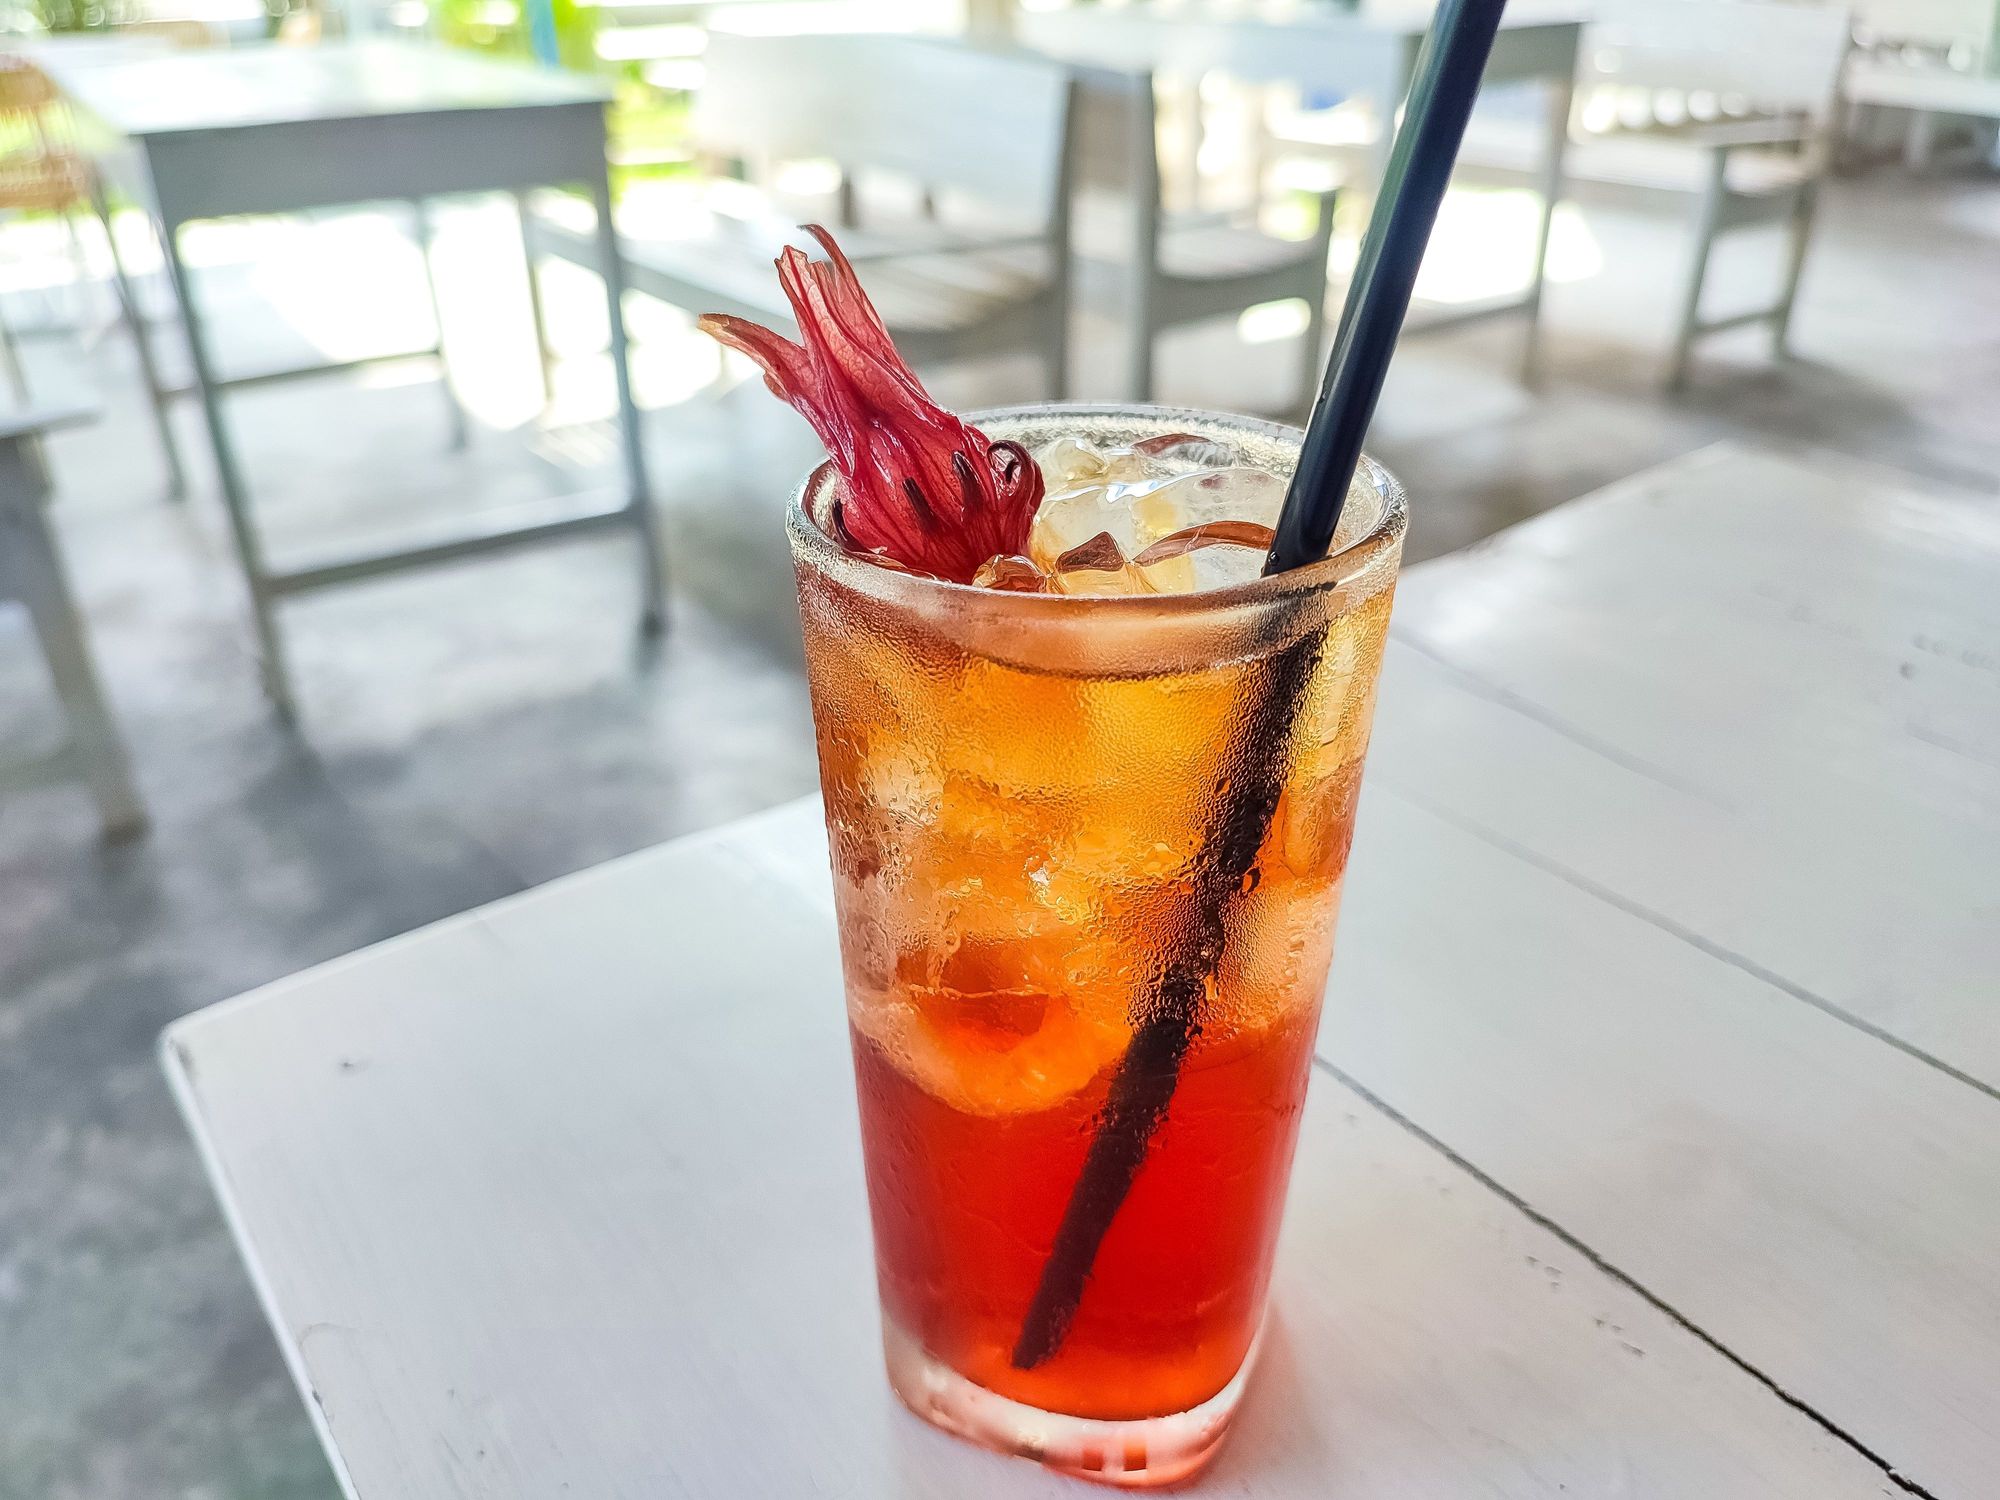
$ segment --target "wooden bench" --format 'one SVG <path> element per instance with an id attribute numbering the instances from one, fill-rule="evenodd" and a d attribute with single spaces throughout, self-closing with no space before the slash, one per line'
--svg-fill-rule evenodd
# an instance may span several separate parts
<path id="1" fill-rule="evenodd" d="M 1045 60 L 975 51 L 915 37 L 853 35 L 752 37 L 716 32 L 708 40 L 705 83 L 695 98 L 694 131 L 703 157 L 761 164 L 830 159 L 841 169 L 841 234 L 900 350 L 916 365 L 1030 352 L 1044 361 L 1048 396 L 1065 395 L 1070 271 L 1068 157 L 1072 86 L 1063 68 Z M 729 312 L 788 332 L 795 327 L 770 263 L 795 230 L 770 203 L 755 213 L 708 212 L 686 237 L 625 240 L 629 286 L 691 312 Z M 595 241 L 589 224 L 538 209 L 529 231 L 532 250 L 595 266 Z M 928 212 L 875 219 L 867 214 L 871 178 L 890 178 L 918 192 Z"/>

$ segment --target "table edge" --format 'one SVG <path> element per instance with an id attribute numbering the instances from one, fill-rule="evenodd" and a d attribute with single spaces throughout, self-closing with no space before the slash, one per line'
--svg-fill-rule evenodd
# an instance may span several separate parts
<path id="1" fill-rule="evenodd" d="M 158 1043 L 159 1061 L 171 1095 L 211 1187 L 211 1196 L 222 1216 L 245 1273 L 333 1475 L 345 1500 L 363 1500 L 350 1474 L 304 1360 L 302 1346 L 288 1333 L 274 1289 L 264 1271 L 260 1252 L 237 1207 L 237 1196 L 207 1129 L 198 1094 L 198 1084 L 190 1061 L 174 1035 L 177 1023 L 162 1031 Z"/>
<path id="2" fill-rule="evenodd" d="M 273 1000 L 337 970 L 437 934 L 472 926 L 516 905 L 537 899 L 547 893 L 600 880 L 631 866 L 673 858 L 738 837 L 745 830 L 790 816 L 809 805 L 817 809 L 820 799 L 817 791 L 736 818 L 692 831 L 553 878 L 335 956 L 178 1016 L 160 1030 L 158 1044 L 164 1056 L 171 1058 L 191 1040 L 191 1034 L 227 1017 L 236 1009 Z"/>

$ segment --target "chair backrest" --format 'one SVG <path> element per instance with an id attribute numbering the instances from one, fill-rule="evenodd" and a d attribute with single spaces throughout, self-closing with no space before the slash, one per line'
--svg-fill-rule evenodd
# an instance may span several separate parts
<path id="1" fill-rule="evenodd" d="M 901 173 L 928 187 L 957 189 L 996 207 L 1032 209 L 1039 222 L 1052 222 L 1063 215 L 1071 88 L 1066 70 L 1049 60 L 985 52 L 928 38 L 856 34 L 768 37 L 715 32 L 709 38 L 703 83 L 695 101 L 694 132 L 703 151 L 784 159 L 832 159 L 848 172 L 870 168 Z"/>
<path id="2" fill-rule="evenodd" d="M 1961 44 L 1978 51 L 1991 45 L 2000 26 L 2000 0 L 1853 0 L 1852 9 L 1856 32 L 1871 44 L 1910 45 L 1944 50 Z"/>
<path id="3" fill-rule="evenodd" d="M 1160 190 L 1153 81 L 1150 74 L 1074 66 L 1070 70 L 1075 83 L 1072 170 L 1074 185 L 1080 189 L 1114 189 L 1140 203 L 1158 208 Z"/>
<path id="4" fill-rule="evenodd" d="M 65 99 L 51 78 L 32 61 L 14 54 L 0 54 L 0 208 L 12 211 L 66 211 L 82 201 L 89 189 L 83 155 L 76 149 L 74 127 Z"/>
<path id="5" fill-rule="evenodd" d="M 1152 74 L 1073 65 L 1074 99 L 1070 174 L 1078 205 L 1078 215 L 1087 236 L 1099 225 L 1108 226 L 1128 270 L 1140 275 L 1139 294 L 1143 297 L 1158 263 L 1162 208 L 1154 86 Z M 1133 320 L 1138 336 L 1151 339 L 1143 315 Z"/>
<path id="6" fill-rule="evenodd" d="M 61 95 L 52 81 L 34 62 L 16 55 L 0 54 L 0 114 L 19 116 L 36 116 L 57 102 Z"/>
<path id="7" fill-rule="evenodd" d="M 1822 116 L 1830 115 L 1851 41 L 1849 14 L 1844 7 L 1755 0 L 1603 0 L 1584 38 L 1579 81 L 1583 86 L 1711 94 L 1727 100 L 1746 100 L 1754 109 Z"/>

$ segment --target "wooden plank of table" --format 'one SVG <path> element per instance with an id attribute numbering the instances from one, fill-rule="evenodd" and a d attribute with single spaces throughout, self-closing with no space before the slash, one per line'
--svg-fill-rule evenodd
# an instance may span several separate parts
<path id="1" fill-rule="evenodd" d="M 2000 1015 L 1993 1004 L 2000 950 L 2000 838 L 1968 821 L 1895 822 L 1874 805 L 1849 818 L 1813 809 L 1803 790 L 1786 805 L 1733 806 L 1673 781 L 1582 732 L 1492 695 L 1486 684 L 1394 640 L 1388 653 L 1371 775 L 1376 781 L 1435 808 L 1564 878 L 1759 975 L 1781 989 L 1983 1088 L 2000 1075 Z"/>
<path id="2" fill-rule="evenodd" d="M 1377 784 L 1365 795 L 1320 1053 L 1341 1072 L 1815 1411 L 1937 1496 L 1980 1497 L 2000 1461 L 2000 1256 L 2000 1103 L 1764 982 Z"/>
<path id="3" fill-rule="evenodd" d="M 882 1379 L 853 1101 L 818 809 L 810 802 L 567 880 L 331 964 L 175 1025 L 167 1061 L 281 1341 L 349 1494 L 363 1500 L 448 1496 L 1075 1496 L 1074 1484 L 948 1440 L 899 1410 Z M 1206 1493 L 1231 1496 L 1762 1497 L 1831 1500 L 1898 1493 L 1881 1469 L 1433 1149 L 1324 1076 L 1307 1110 L 1265 1364 Z"/>
<path id="4" fill-rule="evenodd" d="M 1781 983 L 1993 1088 L 2000 1080 L 2000 572 L 2000 513 L 1987 501 L 1923 493 L 1910 481 L 1842 458 L 1794 458 L 1724 445 L 1639 476 L 1452 558 L 1412 571 L 1397 603 L 1396 637 L 1435 667 L 1398 660 L 1388 679 L 1376 771 L 1448 804 L 1456 814 L 1765 972 Z M 1429 691 L 1431 680 L 1459 682 L 1463 697 Z"/>
<path id="5" fill-rule="evenodd" d="M 1932 1495 L 1987 1494 L 2000 1451 L 2000 1102 L 1987 1087 L 1996 1059 L 1996 775 L 1987 761 L 2000 573 L 1995 522 L 1975 506 L 1930 498 L 1854 465 L 1721 449 L 1666 467 L 1413 575 L 1398 605 L 1320 1054 L 1361 1087 Z"/>

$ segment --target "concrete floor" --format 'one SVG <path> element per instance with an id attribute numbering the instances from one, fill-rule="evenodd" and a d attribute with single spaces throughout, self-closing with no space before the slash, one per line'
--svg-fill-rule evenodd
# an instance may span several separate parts
<path id="1" fill-rule="evenodd" d="M 61 339 L 30 343 L 36 384 L 49 395 L 93 385 L 106 410 L 98 426 L 52 443 L 60 530 L 156 826 L 143 843 L 102 848 L 83 797 L 63 788 L 0 795 L 0 1495 L 5 1500 L 327 1500 L 336 1493 L 152 1060 L 155 1034 L 172 1017 L 321 960 L 593 862 L 805 792 L 814 778 L 778 515 L 785 488 L 814 451 L 802 427 L 752 384 L 724 388 L 671 318 L 662 323 L 653 387 L 680 397 L 647 419 L 676 592 L 672 633 L 654 650 L 637 644 L 631 548 L 611 538 L 344 590 L 285 608 L 303 710 L 296 733 L 274 723 L 257 691 L 240 595 L 204 459 L 189 504 L 166 503 L 123 342 L 114 337 L 82 359 Z M 1845 184 L 1831 195 L 1797 319 L 1797 360 L 1774 367 L 1753 331 L 1718 339 L 1686 399 L 1667 402 L 1657 385 L 1686 238 L 1682 221 L 1591 209 L 1569 222 L 1571 277 L 1551 290 L 1545 375 L 1533 391 L 1510 378 L 1519 330 L 1504 323 L 1406 342 L 1373 442 L 1413 491 L 1412 555 L 1430 556 L 1721 436 L 1827 447 L 1951 486 L 2000 497 L 2000 185 L 1879 180 Z M 439 403 L 430 387 L 331 381 L 243 394 L 232 412 L 275 545 L 305 542 L 559 483 L 548 453 L 601 466 L 604 431 L 483 424 L 469 454 L 444 451 Z M 1290 346 L 1246 346 L 1227 328 L 1173 337 L 1163 358 L 1163 398 L 1240 409 L 1282 402 Z M 57 725 L 25 630 L 0 611 L 0 764 L 49 744 Z M 311 318 L 272 316 L 272 283 L 224 255 L 206 278 L 236 352 L 281 355 Z M 446 303 L 447 332 L 502 341 L 515 395 L 533 375 L 514 309 L 485 294 Z M 936 388 L 958 404 L 1032 395 L 1029 371 L 947 372 Z M 464 210 L 456 232 L 468 266 L 514 253 L 481 210 Z M 1725 265 L 1719 297 L 1755 286 L 1771 246 L 1748 244 Z M 1116 351 L 1097 338 L 1085 352 L 1079 390 L 1109 389 Z M 202 452 L 190 410 L 180 420 L 190 454 Z M 482 351 L 460 383 L 490 374 Z"/>

